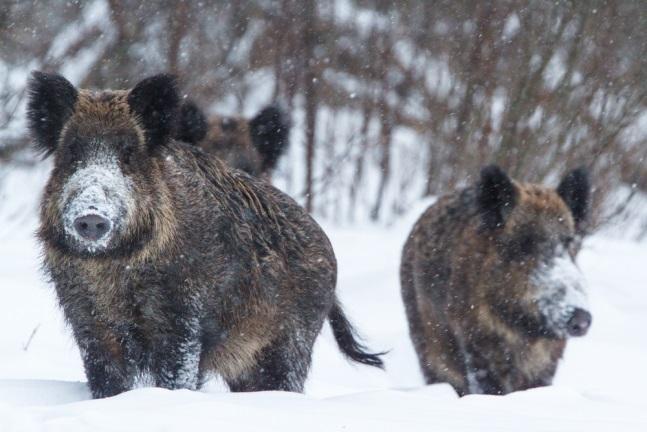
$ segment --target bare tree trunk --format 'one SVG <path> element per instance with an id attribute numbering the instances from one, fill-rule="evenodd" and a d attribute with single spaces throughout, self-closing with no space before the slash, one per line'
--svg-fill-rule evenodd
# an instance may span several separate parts
<path id="1" fill-rule="evenodd" d="M 305 58 L 304 88 L 306 128 L 305 132 L 306 158 L 306 177 L 305 181 L 306 197 L 306 208 L 308 212 L 313 212 L 314 195 L 313 184 L 315 153 L 316 126 L 318 105 L 317 96 L 317 75 L 315 61 L 316 33 L 316 7 L 315 0 L 307 0 L 303 2 L 304 4 L 304 32 L 303 39 Z"/>
<path id="2" fill-rule="evenodd" d="M 372 112 L 369 101 L 364 101 L 362 124 L 359 137 L 360 143 L 360 148 L 357 156 L 355 162 L 354 176 L 350 185 L 349 196 L 349 218 L 350 220 L 354 219 L 357 202 L 357 195 L 362 182 L 364 168 L 367 150 L 369 143 L 368 130 L 372 115 Z"/>
<path id="3" fill-rule="evenodd" d="M 468 74 L 466 86 L 460 107 L 456 113 L 456 129 L 449 162 L 451 172 L 448 187 L 453 188 L 457 182 L 459 170 L 455 169 L 460 163 L 460 159 L 467 156 L 466 151 L 469 137 L 474 129 L 470 123 L 473 111 L 473 101 L 476 90 L 483 85 L 483 81 L 485 78 L 482 74 L 483 51 L 484 46 L 488 45 L 491 39 L 493 6 L 487 2 L 479 3 L 477 27 L 473 39 L 467 67 Z"/>
<path id="4" fill-rule="evenodd" d="M 175 7 L 170 14 L 170 26 L 168 58 L 169 70 L 172 74 L 178 75 L 180 74 L 179 65 L 181 55 L 180 46 L 183 38 L 187 30 L 187 23 L 189 10 L 187 2 L 185 0 L 181 0 L 175 3 Z"/>
<path id="5" fill-rule="evenodd" d="M 380 115 L 381 121 L 380 144 L 381 153 L 380 158 L 380 166 L 381 174 L 377 197 L 370 216 L 373 221 L 379 220 L 380 212 L 383 205 L 384 195 L 387 185 L 391 175 L 391 149 L 393 125 L 393 119 L 386 101 L 382 101 Z"/>

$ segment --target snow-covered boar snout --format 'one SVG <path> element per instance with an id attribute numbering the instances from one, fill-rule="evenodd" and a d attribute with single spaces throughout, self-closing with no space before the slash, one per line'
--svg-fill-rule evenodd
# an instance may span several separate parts
<path id="1" fill-rule="evenodd" d="M 560 247 L 554 257 L 547 263 L 542 263 L 537 269 L 533 277 L 537 290 L 536 299 L 539 310 L 550 330 L 561 337 L 574 336 L 584 336 L 588 331 L 592 321 L 592 316 L 588 309 L 586 290 L 586 281 L 571 256 L 565 249 Z"/>
<path id="2" fill-rule="evenodd" d="M 123 229 L 133 206 L 132 187 L 130 180 L 123 174 L 116 160 L 108 158 L 104 160 L 91 160 L 73 172 L 64 184 L 59 204 L 62 215 L 64 230 L 68 238 L 72 240 L 77 248 L 90 253 L 106 250 Z"/>

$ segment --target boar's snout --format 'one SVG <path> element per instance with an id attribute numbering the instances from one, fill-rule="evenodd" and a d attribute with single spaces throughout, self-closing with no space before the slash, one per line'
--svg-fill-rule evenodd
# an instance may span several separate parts
<path id="1" fill-rule="evenodd" d="M 583 336 L 587 333 L 589 328 L 591 324 L 592 318 L 591 314 L 587 311 L 581 308 L 576 308 L 573 312 L 567 323 L 567 331 L 570 336 Z"/>
<path id="2" fill-rule="evenodd" d="M 76 218 L 74 222 L 74 228 L 81 237 L 87 240 L 95 241 L 103 237 L 110 229 L 110 223 L 107 219 L 95 214 L 87 215 Z"/>

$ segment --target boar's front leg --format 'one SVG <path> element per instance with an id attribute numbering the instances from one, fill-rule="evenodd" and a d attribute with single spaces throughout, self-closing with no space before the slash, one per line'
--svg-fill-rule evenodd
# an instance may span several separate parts
<path id="1" fill-rule="evenodd" d="M 470 393 L 475 393 L 497 395 L 502 395 L 510 392 L 507 379 L 512 371 L 511 360 L 512 355 L 507 348 L 505 342 L 498 336 L 493 334 L 475 330 L 471 332 L 468 339 L 466 357 L 466 383 Z"/>
<path id="2" fill-rule="evenodd" d="M 56 286 L 59 301 L 67 321 L 71 325 L 74 337 L 81 354 L 87 379 L 93 398 L 100 398 L 112 396 L 131 389 L 134 382 L 134 371 L 127 359 L 126 346 L 129 340 L 128 329 L 121 329 L 98 318 L 93 300 L 84 288 L 77 285 L 62 283 L 58 282 Z"/>
<path id="3" fill-rule="evenodd" d="M 134 374 L 129 372 L 121 343 L 118 336 L 108 330 L 102 331 L 96 327 L 92 328 L 77 326 L 73 324 L 75 337 L 79 346 L 88 382 L 93 398 L 102 398 L 116 395 L 132 388 L 134 380 Z"/>
<path id="4" fill-rule="evenodd" d="M 153 374 L 156 386 L 171 389 L 197 389 L 199 385 L 199 365 L 202 347 L 200 325 L 198 315 L 177 317 L 170 328 L 159 336 L 155 344 L 153 359 Z"/>

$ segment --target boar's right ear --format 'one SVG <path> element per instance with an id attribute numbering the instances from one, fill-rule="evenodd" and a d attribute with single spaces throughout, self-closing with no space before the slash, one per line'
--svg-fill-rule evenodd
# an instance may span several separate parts
<path id="1" fill-rule="evenodd" d="M 33 71 L 27 86 L 28 91 L 27 114 L 28 128 L 35 142 L 36 148 L 46 156 L 50 155 L 55 149 L 64 125 L 73 113 L 77 99 L 78 93 L 74 86 L 61 75 Z"/>
<path id="2" fill-rule="evenodd" d="M 138 117 L 145 130 L 147 144 L 152 147 L 165 144 L 174 130 L 175 124 L 175 119 L 180 100 L 178 94 L 176 80 L 172 75 L 160 74 L 141 80 L 130 92 L 127 99 L 130 107 Z"/>
<path id="3" fill-rule="evenodd" d="M 480 178 L 477 188 L 477 199 L 482 222 L 482 226 L 486 229 L 493 230 L 504 226 L 507 217 L 515 205 L 517 198 L 517 191 L 509 176 L 496 165 L 485 166 L 481 171 Z"/>

